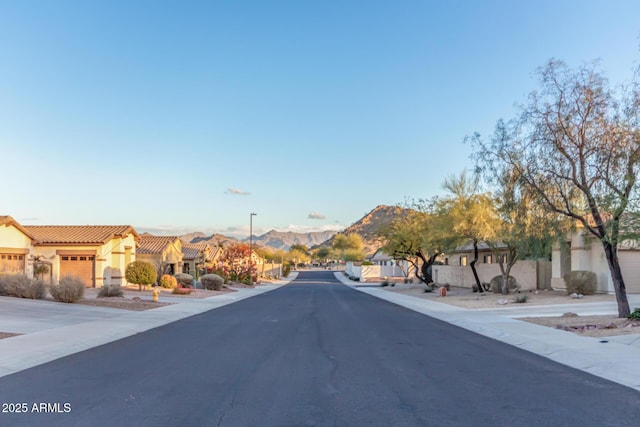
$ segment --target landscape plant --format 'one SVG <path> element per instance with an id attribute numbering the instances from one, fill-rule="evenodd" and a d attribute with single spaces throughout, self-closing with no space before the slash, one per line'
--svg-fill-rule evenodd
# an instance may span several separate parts
<path id="1" fill-rule="evenodd" d="M 101 287 L 98 293 L 98 297 L 121 297 L 124 295 L 122 289 L 120 285 L 103 285 L 105 286 Z"/>
<path id="2" fill-rule="evenodd" d="M 594 295 L 597 290 L 597 275 L 590 271 L 575 270 L 565 274 L 563 278 L 565 283 L 566 289 L 568 294 Z"/>
<path id="3" fill-rule="evenodd" d="M 135 261 L 126 266 L 125 277 L 128 282 L 138 285 L 141 292 L 145 286 L 154 284 L 158 278 L 156 268 L 150 263 L 142 261 Z"/>
<path id="4" fill-rule="evenodd" d="M 224 278 L 218 275 L 214 274 L 206 274 L 201 277 L 200 280 L 204 288 L 210 290 L 214 290 L 218 291 L 221 290 L 224 283 Z"/>
<path id="5" fill-rule="evenodd" d="M 194 278 L 192 275 L 184 273 L 178 273 L 173 275 L 173 276 L 176 280 L 179 287 L 186 288 L 192 288 L 194 284 Z"/>
<path id="6" fill-rule="evenodd" d="M 504 294 L 503 289 L 503 275 L 499 275 L 492 278 L 489 283 L 490 288 L 491 292 Z M 507 286 L 508 292 L 519 290 L 519 286 L 515 277 L 511 276 L 508 276 L 507 281 Z"/>
<path id="7" fill-rule="evenodd" d="M 177 282 L 176 278 L 168 274 L 163 274 L 161 277 L 159 282 L 161 287 L 167 289 L 173 289 L 177 286 Z"/>
<path id="8" fill-rule="evenodd" d="M 51 285 L 49 288 L 49 292 L 56 301 L 67 303 L 74 303 L 80 300 L 84 296 L 85 286 L 84 282 L 78 277 L 71 275 L 67 275 L 62 277 L 57 285 Z"/>
<path id="9" fill-rule="evenodd" d="M 32 279 L 23 274 L 9 274 L 7 275 L 0 275 L 0 296 L 8 296 L 31 299 L 41 299 L 45 297 L 46 293 L 46 287 L 44 281 L 37 279 Z"/>

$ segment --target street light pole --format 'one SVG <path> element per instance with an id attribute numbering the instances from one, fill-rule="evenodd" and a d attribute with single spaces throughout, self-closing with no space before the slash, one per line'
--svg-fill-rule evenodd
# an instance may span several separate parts
<path id="1" fill-rule="evenodd" d="M 249 274 L 250 284 L 253 285 L 253 279 L 252 274 L 253 270 L 252 249 L 252 221 L 254 215 L 255 217 L 257 214 L 253 212 L 251 213 L 250 214 L 250 236 L 249 240 L 250 244 L 249 259 Z"/>

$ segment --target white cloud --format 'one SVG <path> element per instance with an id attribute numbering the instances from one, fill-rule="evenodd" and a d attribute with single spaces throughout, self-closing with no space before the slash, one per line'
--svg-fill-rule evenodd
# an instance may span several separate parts
<path id="1" fill-rule="evenodd" d="M 238 195 L 249 195 L 252 193 L 235 188 L 228 188 L 225 192 L 225 194 Z"/>
<path id="2" fill-rule="evenodd" d="M 326 218 L 323 214 L 314 211 L 310 213 L 309 212 L 308 218 L 311 219 L 315 219 L 322 220 Z"/>

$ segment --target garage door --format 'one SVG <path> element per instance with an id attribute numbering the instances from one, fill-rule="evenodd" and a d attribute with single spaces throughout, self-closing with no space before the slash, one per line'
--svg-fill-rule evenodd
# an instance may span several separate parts
<path id="1" fill-rule="evenodd" d="M 628 293 L 640 294 L 640 251 L 624 250 L 618 252 L 624 281 Z"/>
<path id="2" fill-rule="evenodd" d="M 94 265 L 95 255 L 63 255 L 60 259 L 60 277 L 67 275 L 72 275 L 80 278 L 84 282 L 86 287 L 94 287 Z"/>
<path id="3" fill-rule="evenodd" d="M 25 269 L 25 255 L 21 254 L 14 254 L 0 253 L 0 273 L 24 273 Z"/>

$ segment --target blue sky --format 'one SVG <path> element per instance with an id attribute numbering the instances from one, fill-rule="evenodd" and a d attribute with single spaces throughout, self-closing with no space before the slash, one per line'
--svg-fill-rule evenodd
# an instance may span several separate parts
<path id="1" fill-rule="evenodd" d="M 171 233 L 191 231 L 217 232 L 237 236 L 248 236 L 249 212 L 256 212 L 254 231 L 307 231 L 346 227 L 376 206 L 440 194 L 444 177 L 472 166 L 464 137 L 476 131 L 487 135 L 499 118 L 512 118 L 515 108 L 536 85 L 534 70 L 551 58 L 564 59 L 571 67 L 598 58 L 613 84 L 629 80 L 640 57 L 640 2 L 634 1 L 223 1 L 0 1 L 0 214 L 11 215 L 23 224 L 133 224 L 138 230 Z"/>

